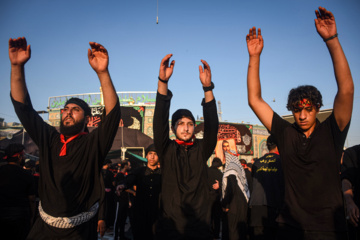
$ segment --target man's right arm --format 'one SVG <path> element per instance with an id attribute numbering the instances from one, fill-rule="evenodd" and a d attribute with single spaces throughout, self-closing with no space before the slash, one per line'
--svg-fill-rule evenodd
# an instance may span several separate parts
<path id="1" fill-rule="evenodd" d="M 273 116 L 273 111 L 269 105 L 262 99 L 261 92 L 261 87 L 259 73 L 260 61 L 260 57 L 263 47 L 263 40 L 260 29 L 258 29 L 258 36 L 256 36 L 256 28 L 254 27 L 249 30 L 249 33 L 246 37 L 247 44 L 249 55 L 249 62 L 247 79 L 248 101 L 249 105 L 257 116 L 258 118 L 269 131 L 271 131 L 272 120 Z"/>
<path id="2" fill-rule="evenodd" d="M 11 65 L 11 95 L 16 102 L 25 103 L 25 100 L 28 93 L 25 80 L 25 72 L 24 67 L 26 62 L 31 58 L 31 52 L 30 45 L 28 45 L 26 40 L 23 36 L 22 38 L 12 39 L 10 37 L 9 44 L 9 57 Z"/>
<path id="3" fill-rule="evenodd" d="M 44 132 L 48 132 L 52 131 L 56 132 L 56 129 L 46 124 L 36 111 L 33 108 L 30 99 L 28 91 L 26 86 L 25 77 L 24 67 L 27 61 L 30 59 L 31 53 L 30 45 L 28 45 L 26 40 L 23 36 L 22 38 L 12 39 L 9 40 L 9 57 L 11 65 L 11 96 L 15 111 L 19 119 L 26 130 L 31 137 L 34 142 L 39 146 L 42 144 L 40 140 L 47 142 L 51 140 L 47 139 L 44 139 L 43 136 L 49 136 L 49 134 L 44 134 Z"/>

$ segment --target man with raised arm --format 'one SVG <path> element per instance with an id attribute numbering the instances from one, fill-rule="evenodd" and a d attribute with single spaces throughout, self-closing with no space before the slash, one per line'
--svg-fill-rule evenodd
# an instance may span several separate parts
<path id="1" fill-rule="evenodd" d="M 88 105 L 82 99 L 72 98 L 66 102 L 61 118 L 60 133 L 53 127 L 45 123 L 32 107 L 25 81 L 24 65 L 30 58 L 30 47 L 24 38 L 9 39 L 9 56 L 11 64 L 11 98 L 18 117 L 28 133 L 39 148 L 40 167 L 39 194 L 40 198 L 39 211 L 41 217 L 38 217 L 27 239 L 97 239 L 97 213 L 101 196 L 104 192 L 103 180 L 100 174 L 103 160 L 110 149 L 120 121 L 120 108 L 118 98 L 111 80 L 108 69 L 108 54 L 106 49 L 98 43 L 90 42 L 91 49 L 88 50 L 89 63 L 97 74 L 103 91 L 105 107 L 104 116 L 100 126 L 89 134 L 86 127 L 91 111 Z"/>
<path id="2" fill-rule="evenodd" d="M 256 36 L 256 27 L 251 28 L 246 38 L 249 54 L 248 76 L 247 80 L 248 88 L 248 101 L 250 106 L 259 119 L 271 133 L 279 150 L 282 161 L 285 185 L 284 205 L 277 220 L 281 224 L 278 239 L 285 239 L 319 239 L 346 239 L 346 228 L 340 180 L 340 161 L 343 147 L 349 127 L 352 112 L 354 88 L 352 77 L 346 58 L 339 42 L 335 21 L 333 14 L 320 6 L 316 13 L 315 25 L 318 33 L 325 43 L 332 59 L 338 90 L 335 99 L 332 113 L 322 124 L 315 118 L 322 104 L 322 98 L 320 93 L 314 86 L 299 86 L 289 92 L 287 107 L 293 114 L 296 123 L 291 124 L 279 117 L 262 98 L 259 74 L 260 56 L 263 46 L 263 39 L 259 28 Z"/>
<path id="3" fill-rule="evenodd" d="M 195 126 L 195 120 L 192 113 L 186 109 L 178 109 L 172 116 L 171 127 L 176 136 L 176 140 L 169 140 L 169 112 L 172 93 L 168 88 L 168 82 L 172 74 L 175 63 L 174 59 L 169 65 L 172 54 L 168 54 L 162 60 L 160 66 L 157 96 L 154 117 L 154 142 L 159 158 L 162 171 L 162 190 L 160 200 L 160 217 L 157 228 L 157 239 L 212 239 L 210 223 L 211 211 L 209 189 L 207 174 L 207 167 L 206 162 L 213 152 L 217 142 L 218 120 L 216 105 L 212 90 L 215 86 L 211 81 L 211 71 L 209 66 L 206 61 L 202 60 L 204 67 L 199 66 L 200 78 L 205 94 L 205 98 L 202 102 L 204 119 L 204 139 L 196 139 L 194 134 Z"/>

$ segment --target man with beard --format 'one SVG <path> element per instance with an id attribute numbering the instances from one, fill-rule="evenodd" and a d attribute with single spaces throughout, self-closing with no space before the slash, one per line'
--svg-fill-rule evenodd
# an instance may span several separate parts
<path id="1" fill-rule="evenodd" d="M 168 88 L 168 81 L 172 74 L 175 62 L 173 60 L 169 66 L 169 62 L 172 54 L 168 54 L 162 59 L 159 74 L 158 89 L 154 117 L 154 141 L 155 147 L 159 156 L 162 172 L 162 190 L 160 202 L 161 211 L 157 228 L 157 239 L 212 239 L 210 223 L 211 208 L 209 200 L 210 194 L 208 185 L 207 168 L 206 162 L 213 152 L 217 142 L 218 124 L 218 119 L 215 100 L 212 90 L 215 86 L 211 81 L 211 71 L 209 66 L 206 61 L 202 60 L 201 61 L 205 67 L 199 66 L 200 80 L 203 86 L 205 98 L 202 102 L 204 121 L 204 137 L 200 140 L 195 138 L 195 120 L 192 113 L 186 109 L 179 109 L 173 114 L 171 123 L 172 129 L 176 136 L 176 140 L 169 140 L 169 120 L 170 101 L 172 97 L 172 93 Z"/>
<path id="2" fill-rule="evenodd" d="M 248 86 L 248 101 L 250 106 L 259 119 L 271 133 L 278 148 L 281 158 L 285 186 L 284 199 L 284 206 L 281 210 L 277 220 L 280 224 L 279 233 L 277 239 L 347 239 L 346 228 L 340 177 L 340 163 L 342 151 L 349 127 L 352 113 L 354 90 L 354 85 L 349 66 L 339 41 L 334 15 L 320 6 L 315 12 L 316 16 L 315 23 L 316 29 L 329 51 L 333 64 L 336 82 L 338 87 L 334 102 L 332 114 L 324 121 L 320 123 L 316 117 L 322 104 L 322 97 L 319 91 L 313 86 L 300 86 L 289 91 L 287 109 L 293 113 L 295 123 L 291 124 L 275 113 L 262 97 L 259 73 L 260 63 L 260 57 L 263 47 L 263 39 L 259 28 L 257 36 L 255 27 L 251 28 L 246 38 L 249 55 L 249 61 L 247 82 Z"/>
<path id="3" fill-rule="evenodd" d="M 120 110 L 118 98 L 111 80 L 108 69 L 108 54 L 106 49 L 98 43 L 90 42 L 91 49 L 88 50 L 88 58 L 91 66 L 97 74 L 103 91 L 105 107 L 104 116 L 100 126 L 89 134 L 86 127 L 91 114 L 89 106 L 81 99 L 73 98 L 67 101 L 62 113 L 60 133 L 53 127 L 44 122 L 33 108 L 30 99 L 25 80 L 24 65 L 30 58 L 30 47 L 24 38 L 9 39 L 9 56 L 11 64 L 11 98 L 17 115 L 27 132 L 39 148 L 40 165 L 39 198 L 40 196 L 39 210 L 40 214 L 29 234 L 27 239 L 97 239 L 97 214 L 100 201 L 104 192 L 103 180 L 100 174 L 103 160 L 110 149 L 120 121 Z"/>
<path id="4" fill-rule="evenodd" d="M 127 176 L 124 186 L 118 186 L 118 189 L 127 188 L 132 188 L 135 184 L 136 188 L 136 194 L 134 204 L 134 221 L 133 232 L 135 240 L 141 240 L 146 239 L 150 240 L 154 239 L 154 225 L 158 216 L 158 206 L 159 196 L 161 189 L 161 171 L 158 167 L 158 156 L 156 152 L 154 144 L 150 144 L 145 151 L 147 161 L 147 166 L 138 168 Z"/>
<path id="5" fill-rule="evenodd" d="M 7 165 L 0 166 L 0 230 L 2 239 L 16 239 L 20 240 L 25 239 L 30 230 L 32 217 L 35 212 L 35 185 L 33 176 L 28 171 L 23 169 L 24 161 L 24 146 L 21 144 L 12 143 L 5 150 L 5 155 L 4 159 L 7 161 Z"/>

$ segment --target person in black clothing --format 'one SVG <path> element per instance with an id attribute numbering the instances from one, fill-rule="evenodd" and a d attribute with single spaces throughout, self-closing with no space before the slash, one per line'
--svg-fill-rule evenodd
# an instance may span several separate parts
<path id="1" fill-rule="evenodd" d="M 158 217 L 159 201 L 159 197 L 161 190 L 161 170 L 158 166 L 158 156 L 156 152 L 154 144 L 150 144 L 145 151 L 147 162 L 147 166 L 138 168 L 128 175 L 128 176 L 125 180 L 125 184 L 121 186 L 117 186 L 117 189 L 126 189 L 136 186 L 136 194 L 133 207 L 134 209 L 134 219 L 133 234 L 135 240 L 150 239 L 148 240 L 154 239 L 155 225 Z"/>
<path id="2" fill-rule="evenodd" d="M 109 170 L 113 162 L 109 159 L 106 159 L 103 164 L 102 170 L 101 173 L 104 180 L 105 193 L 104 198 L 103 214 L 104 216 L 102 220 L 105 222 L 107 228 L 108 227 L 113 226 L 115 217 L 115 180 L 113 172 Z"/>
<path id="3" fill-rule="evenodd" d="M 250 196 L 250 192 L 245 171 L 237 155 L 234 150 L 230 150 L 223 153 L 226 160 L 223 179 L 222 184 L 222 200 L 221 204 L 224 212 L 223 222 L 222 239 L 227 240 L 231 240 L 246 239 L 247 235 L 247 217 L 248 203 Z"/>
<path id="4" fill-rule="evenodd" d="M 269 152 L 255 162 L 252 169 L 253 187 L 249 203 L 249 208 L 250 212 L 249 216 L 250 236 L 252 240 L 275 240 L 277 235 L 277 227 L 276 218 L 283 204 L 284 186 L 283 174 L 281 164 L 280 158 L 277 147 L 273 140 L 272 136 L 270 135 L 267 140 L 267 145 Z"/>
<path id="5" fill-rule="evenodd" d="M 172 93 L 168 88 L 168 82 L 173 72 L 175 61 L 169 62 L 173 54 L 168 54 L 162 60 L 160 65 L 158 87 L 154 117 L 154 143 L 158 154 L 162 172 L 162 190 L 160 200 L 160 215 L 157 227 L 157 239 L 212 239 L 210 224 L 210 215 L 209 192 L 206 162 L 213 152 L 217 142 L 218 120 L 216 105 L 212 90 L 215 87 L 211 81 L 211 71 L 209 66 L 206 61 L 201 60 L 205 68 L 199 65 L 200 78 L 205 94 L 205 98 L 202 103 L 204 118 L 204 139 L 196 139 L 194 134 L 195 126 L 195 120 L 191 112 L 186 109 L 179 109 L 172 116 L 171 127 L 176 136 L 176 140 L 169 140 L 169 115 L 170 101 L 172 97 Z"/>
<path id="6" fill-rule="evenodd" d="M 347 215 L 347 219 L 350 223 L 349 228 L 349 235 L 352 237 L 349 239 L 360 239 L 359 215 L 360 195 L 360 189 L 359 191 L 360 183 L 360 145 L 355 145 L 345 150 L 343 156 L 343 161 L 341 171 L 342 187 L 346 205 Z"/>
<path id="7" fill-rule="evenodd" d="M 210 201 L 212 202 L 211 213 L 211 225 L 214 239 L 220 239 L 221 219 L 222 216 L 221 199 L 222 179 L 223 175 L 221 171 L 219 169 L 222 165 L 221 159 L 217 158 L 214 158 L 212 162 L 211 167 L 208 168 L 208 174 L 210 189 Z"/>
<path id="8" fill-rule="evenodd" d="M 248 101 L 251 108 L 266 128 L 270 131 L 279 150 L 282 162 L 285 186 L 284 205 L 277 220 L 280 224 L 278 239 L 334 239 L 347 239 L 346 226 L 340 178 L 340 162 L 342 151 L 349 127 L 353 105 L 354 85 L 349 66 L 339 41 L 334 15 L 324 8 L 320 7 L 315 11 L 316 17 L 315 22 L 316 30 L 327 46 L 332 60 L 338 89 L 334 102 L 333 113 L 321 124 L 316 118 L 322 103 L 321 93 L 313 86 L 300 86 L 289 92 L 287 108 L 293 115 L 295 123 L 291 124 L 275 113 L 262 97 L 259 73 L 260 57 L 263 47 L 263 39 L 259 28 L 257 36 L 255 27 L 251 28 L 246 38 L 249 55 L 249 61 L 247 82 L 248 86 Z"/>
<path id="9" fill-rule="evenodd" d="M 118 240 L 119 237 L 122 240 L 128 239 L 125 236 L 125 226 L 129 208 L 129 190 L 125 191 L 120 191 L 120 189 L 116 191 L 117 195 L 116 200 L 116 206 L 114 226 L 114 240 Z M 120 185 L 124 185 L 129 171 L 130 171 L 131 167 L 130 162 L 127 160 L 123 160 L 120 164 L 120 168 L 118 173 L 116 174 L 115 179 L 115 184 L 116 186 Z"/>
<path id="10" fill-rule="evenodd" d="M 88 48 L 88 58 L 91 66 L 97 74 L 102 88 L 105 106 L 104 117 L 99 127 L 87 134 L 87 125 L 92 111 L 86 102 L 77 98 L 71 98 L 66 102 L 61 116 L 60 133 L 54 127 L 47 124 L 43 120 L 33 108 L 26 85 L 24 69 L 25 64 L 30 58 L 30 47 L 27 43 L 25 38 L 9 39 L 9 56 L 11 64 L 11 98 L 18 117 L 29 135 L 39 148 L 40 167 L 39 194 L 40 198 L 39 209 L 40 217 L 38 217 L 27 238 L 39 240 L 44 239 L 97 239 L 97 215 L 99 203 L 104 193 L 103 180 L 100 173 L 103 161 L 111 147 L 120 121 L 120 108 L 119 101 L 110 77 L 108 69 L 108 54 L 106 49 L 98 43 L 90 42 L 91 50 Z"/>
<path id="11" fill-rule="evenodd" d="M 33 177 L 30 173 L 22 168 L 24 161 L 24 146 L 21 144 L 10 144 L 5 150 L 5 159 L 8 163 L 6 165 L 0 166 L 0 231 L 2 239 L 16 239 L 20 240 L 25 239 L 30 230 L 35 209 L 35 185 Z"/>

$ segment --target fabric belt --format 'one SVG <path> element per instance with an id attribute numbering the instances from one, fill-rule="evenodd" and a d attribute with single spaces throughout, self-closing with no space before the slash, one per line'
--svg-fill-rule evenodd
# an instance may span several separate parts
<path id="1" fill-rule="evenodd" d="M 90 220 L 91 218 L 95 216 L 98 211 L 99 205 L 97 201 L 87 212 L 83 212 L 72 217 L 54 217 L 46 213 L 43 209 L 41 205 L 41 200 L 39 203 L 39 212 L 41 217 L 44 222 L 53 227 L 60 228 L 72 228 Z"/>

